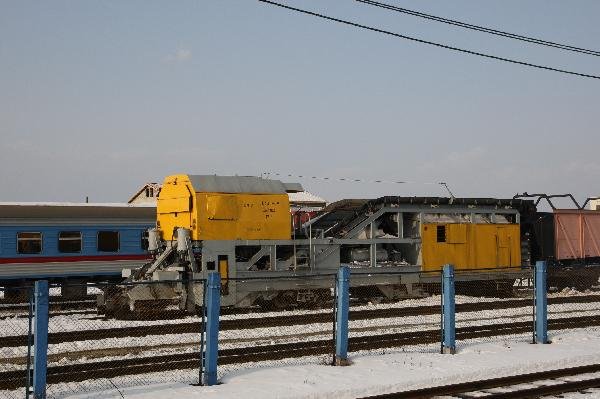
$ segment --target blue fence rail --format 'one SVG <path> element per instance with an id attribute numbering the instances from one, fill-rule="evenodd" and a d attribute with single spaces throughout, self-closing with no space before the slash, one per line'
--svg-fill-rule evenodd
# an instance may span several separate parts
<path id="1" fill-rule="evenodd" d="M 205 305 L 203 311 L 203 332 L 201 336 L 201 358 L 199 368 L 200 384 L 210 386 L 218 383 L 218 362 L 219 321 L 221 302 L 221 280 L 219 272 L 210 274 L 203 291 Z M 42 399 L 46 398 L 46 382 L 48 339 L 48 307 L 49 293 L 47 281 L 38 281 L 35 286 L 34 305 L 34 315 L 33 376 L 32 381 L 34 398 Z M 341 267 L 337 273 L 335 288 L 335 316 L 334 329 L 335 351 L 333 364 L 339 366 L 348 365 L 349 329 L 349 308 L 351 275 L 349 267 Z M 445 265 L 443 269 L 441 294 L 442 300 L 441 343 L 442 353 L 452 354 L 456 352 L 456 336 L 455 273 L 453 265 Z M 548 344 L 547 321 L 546 262 L 537 262 L 535 270 L 535 326 L 534 330 L 535 343 Z"/>

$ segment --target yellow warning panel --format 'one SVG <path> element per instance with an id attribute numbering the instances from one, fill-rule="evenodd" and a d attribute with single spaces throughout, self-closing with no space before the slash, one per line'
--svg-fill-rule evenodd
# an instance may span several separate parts
<path id="1" fill-rule="evenodd" d="M 166 178 L 159 194 L 157 204 L 157 227 L 162 231 L 164 240 L 171 240 L 176 229 L 182 227 L 190 230 L 192 240 L 242 240 L 265 239 L 291 239 L 291 222 L 289 198 L 281 182 L 253 177 L 172 175 Z"/>
<path id="2" fill-rule="evenodd" d="M 488 268 L 521 267 L 520 227 L 516 224 L 478 224 L 428 223 L 422 225 L 422 270 L 427 271 L 440 270 L 444 264 L 453 264 L 456 270 L 465 269 L 474 270 Z"/>

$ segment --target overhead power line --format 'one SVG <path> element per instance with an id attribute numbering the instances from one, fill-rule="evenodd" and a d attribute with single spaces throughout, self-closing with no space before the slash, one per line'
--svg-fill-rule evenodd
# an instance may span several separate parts
<path id="1" fill-rule="evenodd" d="M 343 177 L 324 177 L 309 175 L 302 175 L 286 174 L 275 172 L 265 172 L 261 175 L 268 179 L 272 176 L 281 177 L 317 180 L 329 182 L 332 181 L 343 182 L 358 183 L 381 184 L 412 184 L 435 185 L 442 186 L 454 199 L 454 195 L 446 182 L 422 182 L 398 180 L 390 180 L 378 179 L 372 180 L 359 178 Z"/>
<path id="2" fill-rule="evenodd" d="M 485 27 L 455 20 L 428 14 L 396 6 L 386 3 L 370 0 L 355 0 L 358 2 L 418 17 L 464 28 L 482 32 L 513 39 L 536 44 L 573 52 L 596 56 L 600 56 L 600 51 L 592 50 L 535 38 L 512 33 Z"/>
<path id="3" fill-rule="evenodd" d="M 600 76 L 582 73 L 531 63 L 483 53 L 429 41 L 396 33 L 346 20 L 341 19 L 290 6 L 273 1 L 267 0 L 257 0 L 260 2 L 297 12 L 327 20 L 332 21 L 351 26 L 400 38 L 420 43 L 434 46 L 463 53 L 515 64 L 572 75 L 576 76 L 596 79 L 600 79 Z"/>

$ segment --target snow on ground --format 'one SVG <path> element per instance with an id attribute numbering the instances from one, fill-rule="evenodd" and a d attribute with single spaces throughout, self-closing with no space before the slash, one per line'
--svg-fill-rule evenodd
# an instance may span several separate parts
<path id="1" fill-rule="evenodd" d="M 266 367 L 265 363 L 246 366 L 254 368 L 230 370 L 221 367 L 221 385 L 210 387 L 199 387 L 171 381 L 179 380 L 175 375 L 163 374 L 156 376 L 155 383 L 127 386 L 116 378 L 95 389 L 93 384 L 86 385 L 86 392 L 73 393 L 72 389 L 62 390 L 57 387 L 51 390 L 52 396 L 73 399 L 99 399 L 118 398 L 149 399 L 173 397 L 224 398 L 266 399 L 271 398 L 352 398 L 461 382 L 591 364 L 600 362 L 600 327 L 582 329 L 551 333 L 551 345 L 531 345 L 529 335 L 496 338 L 494 342 L 483 340 L 473 340 L 461 343 L 459 351 L 456 355 L 442 355 L 435 352 L 435 346 L 428 352 L 379 351 L 375 354 L 353 354 L 350 358 L 353 364 L 348 367 L 334 367 L 326 365 L 323 358 L 304 359 L 297 364 L 278 367 Z M 600 397 L 600 394 L 587 393 L 585 397 Z M 119 387 L 120 393 L 114 387 Z M 569 396 L 575 398 L 577 394 Z"/>

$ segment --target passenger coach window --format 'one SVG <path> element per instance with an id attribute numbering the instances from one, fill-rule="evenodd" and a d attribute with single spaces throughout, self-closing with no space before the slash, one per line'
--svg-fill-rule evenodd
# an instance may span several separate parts
<path id="1" fill-rule="evenodd" d="M 81 232 L 75 231 L 63 231 L 59 232 L 58 243 L 58 248 L 59 252 L 64 253 L 77 253 L 81 252 L 82 243 Z"/>
<path id="2" fill-rule="evenodd" d="M 99 231 L 97 237 L 97 250 L 101 252 L 117 252 L 119 249 L 119 231 Z"/>
<path id="3" fill-rule="evenodd" d="M 42 234 L 39 232 L 21 232 L 17 234 L 17 250 L 19 254 L 37 254 L 41 253 L 42 249 Z"/>

